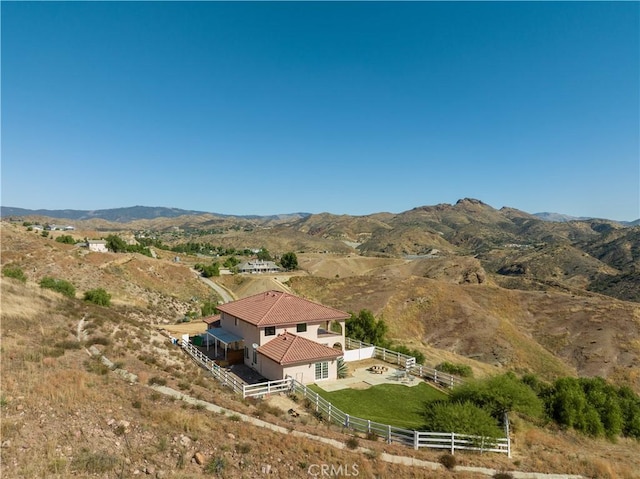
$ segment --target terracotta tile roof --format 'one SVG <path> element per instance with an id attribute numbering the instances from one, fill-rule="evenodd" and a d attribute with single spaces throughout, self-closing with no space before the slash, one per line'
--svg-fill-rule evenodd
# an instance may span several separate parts
<path id="1" fill-rule="evenodd" d="M 217 314 L 218 315 L 214 315 L 202 318 L 202 321 L 206 323 L 209 326 L 214 325 L 214 323 L 219 322 L 221 318 L 221 315 Z"/>
<path id="2" fill-rule="evenodd" d="M 343 355 L 342 351 L 315 342 L 306 338 L 286 332 L 286 333 L 279 335 L 265 344 L 257 348 L 257 352 L 282 365 L 314 362 L 326 360 L 333 360 Z"/>
<path id="3" fill-rule="evenodd" d="M 256 326 L 278 326 L 293 325 L 299 323 L 306 323 L 321 322 L 329 320 L 345 320 L 351 316 L 342 311 L 321 305 L 317 303 L 283 292 L 274 290 L 262 293 L 218 306 L 218 310 L 231 315 Z"/>

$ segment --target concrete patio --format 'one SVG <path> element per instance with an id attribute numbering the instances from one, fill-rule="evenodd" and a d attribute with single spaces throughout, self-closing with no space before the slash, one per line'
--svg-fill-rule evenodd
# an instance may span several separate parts
<path id="1" fill-rule="evenodd" d="M 411 375 L 391 364 L 379 361 L 374 362 L 368 361 L 364 365 L 362 361 L 350 363 L 350 373 L 348 377 L 341 379 L 316 382 L 316 385 L 326 391 L 330 392 L 348 388 L 355 389 L 366 389 L 373 386 L 381 384 L 392 384 L 410 386 L 415 386 L 421 382 L 419 379 Z M 373 365 L 388 368 L 381 374 L 370 371 Z"/>

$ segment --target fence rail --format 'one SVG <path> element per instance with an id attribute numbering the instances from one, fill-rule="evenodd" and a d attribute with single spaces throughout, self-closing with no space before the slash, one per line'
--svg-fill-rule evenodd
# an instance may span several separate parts
<path id="1" fill-rule="evenodd" d="M 385 438 L 388 443 L 395 442 L 418 449 L 422 447 L 448 450 L 453 454 L 458 450 L 468 450 L 472 451 L 504 453 L 511 457 L 510 440 L 508 436 L 501 438 L 493 438 L 452 433 L 424 432 L 404 429 L 385 424 L 377 423 L 369 420 L 351 416 L 338 409 L 319 395 L 294 379 L 290 379 L 292 392 L 300 395 L 308 401 L 308 406 L 325 419 L 349 429 L 363 433 L 372 434 Z"/>
<path id="2" fill-rule="evenodd" d="M 319 394 L 292 378 L 249 385 L 212 361 L 197 348 L 184 339 L 180 343 L 185 351 L 199 364 L 212 373 L 215 378 L 244 398 L 249 397 L 263 397 L 267 395 L 286 392 L 300 394 L 304 399 L 309 401 L 309 407 L 315 410 L 322 418 L 352 430 L 385 438 L 388 443 L 395 442 L 418 449 L 422 447 L 428 448 L 449 450 L 453 455 L 457 450 L 504 453 L 511 457 L 511 450 L 508 429 L 505 438 L 492 438 L 451 433 L 425 432 L 404 429 L 352 416 L 342 411 L 323 398 Z M 420 366 L 415 366 L 409 370 L 413 374 L 417 373 L 422 376 L 423 372 L 419 370 Z M 391 352 L 395 355 L 406 356 L 396 352 Z M 347 344 L 354 341 L 347 338 Z"/>
<path id="3" fill-rule="evenodd" d="M 241 394 L 246 383 L 220 366 L 210 359 L 186 339 L 181 339 L 181 347 L 200 365 L 212 373 L 214 377 L 235 392 Z"/>
<path id="4" fill-rule="evenodd" d="M 345 345 L 347 349 L 357 349 L 375 347 L 375 352 L 374 357 L 390 363 L 399 365 L 406 368 L 407 372 L 419 377 L 428 379 L 436 383 L 450 388 L 465 383 L 463 380 L 456 376 L 448 374 L 426 366 L 415 364 L 415 358 L 411 356 L 384 348 L 347 337 L 345 339 Z"/>

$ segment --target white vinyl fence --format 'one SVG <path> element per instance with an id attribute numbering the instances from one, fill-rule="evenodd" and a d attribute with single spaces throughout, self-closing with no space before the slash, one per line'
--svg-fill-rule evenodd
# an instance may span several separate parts
<path id="1" fill-rule="evenodd" d="M 385 439 L 388 443 L 395 442 L 418 449 L 422 447 L 446 450 L 453 454 L 458 450 L 504 453 L 511 457 L 511 448 L 508 430 L 508 417 L 506 423 L 505 438 L 493 438 L 458 434 L 454 433 L 424 432 L 404 429 L 352 416 L 335 407 L 318 394 L 292 378 L 255 384 L 247 384 L 212 361 L 187 340 L 183 339 L 181 343 L 182 348 L 200 365 L 211 372 L 215 378 L 243 397 L 265 397 L 271 394 L 294 393 L 302 397 L 310 409 L 314 410 L 318 418 L 342 425 L 345 428 L 368 434 L 374 434 Z M 397 356 L 398 364 L 403 364 L 408 357 L 395 352 L 390 352 Z M 410 369 L 412 374 L 421 373 L 421 366 L 415 366 Z M 388 359 L 393 357 L 386 354 L 384 349 L 381 354 Z"/>
<path id="2" fill-rule="evenodd" d="M 384 438 L 388 443 L 397 442 L 418 449 L 422 447 L 447 450 L 453 455 L 455 451 L 464 450 L 486 452 L 504 453 L 511 457 L 510 440 L 507 433 L 503 438 L 495 438 L 458 434 L 454 433 L 424 432 L 404 429 L 385 424 L 378 423 L 349 415 L 335 407 L 318 394 L 297 381 L 291 379 L 291 391 L 301 396 L 307 401 L 307 405 L 316 412 L 317 416 L 325 420 L 341 425 L 346 428 L 368 434 L 374 434 Z"/>
<path id="3" fill-rule="evenodd" d="M 374 357 L 390 363 L 399 365 L 406 368 L 408 372 L 418 377 L 428 379 L 434 382 L 447 387 L 455 387 L 453 386 L 464 384 L 465 381 L 456 376 L 448 374 L 426 366 L 415 364 L 415 358 L 401 353 L 376 346 L 346 337 L 346 349 L 345 353 L 350 353 L 354 350 L 362 350 L 369 351 L 372 347 L 374 350 Z"/>

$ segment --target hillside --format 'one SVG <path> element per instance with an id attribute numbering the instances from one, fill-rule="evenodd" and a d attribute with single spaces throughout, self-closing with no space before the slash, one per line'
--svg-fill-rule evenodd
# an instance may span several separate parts
<path id="1" fill-rule="evenodd" d="M 224 464 L 224 477 L 260 476 L 263 465 L 270 465 L 274 477 L 308 477 L 300 464 L 300 453 L 324 461 L 356 461 L 369 476 L 431 477 L 426 470 L 387 464 L 372 455 L 354 454 L 296 438 L 282 437 L 236 420 L 175 402 L 148 388 L 150 378 L 160 378 L 180 392 L 300 430 L 345 441 L 340 431 L 307 420 L 291 425 L 292 417 L 264 405 L 239 402 L 170 346 L 160 329 L 199 307 L 204 298 L 216 300 L 215 294 L 198 280 L 189 268 L 190 258 L 159 252 L 158 260 L 135 254 L 89 253 L 77 246 L 58 243 L 52 238 L 63 232 L 52 232 L 47 238 L 20 225 L 2 222 L 2 265 L 19 265 L 29 277 L 26 284 L 2 278 L 2 451 L 3 477 L 81 476 L 110 477 L 122 470 L 123 477 L 146 471 L 163 477 L 198 477 L 205 472 L 191 459 L 198 450 L 208 460 Z M 471 365 L 478 376 L 505 370 L 532 371 L 544 378 L 576 374 L 599 374 L 638 390 L 640 315 L 637 304 L 594 294 L 507 290 L 495 284 L 490 275 L 480 281 L 483 271 L 479 260 L 469 257 L 407 259 L 366 257 L 355 254 L 299 253 L 301 271 L 265 277 L 227 275 L 218 279 L 239 298 L 278 287 L 344 310 L 370 309 L 389 323 L 391 339 L 424 351 L 430 365 L 444 360 Z M 568 432 L 532 428 L 514 418 L 516 453 L 511 462 L 504 457 L 460 455 L 462 465 L 582 474 L 588 477 L 627 478 L 639 469 L 636 443 L 624 440 L 616 444 L 590 440 Z M 83 348 L 95 345 L 120 367 L 138 376 L 138 381 L 130 385 L 89 357 Z M 76 299 L 68 299 L 36 285 L 46 275 L 71 280 L 77 287 Z M 114 296 L 111 308 L 96 307 L 80 300 L 84 290 L 103 286 Z M 437 461 L 438 453 L 366 442 L 367 447 Z M 439 473 L 435 477 L 475 477 L 472 473 Z M 93 233 L 77 229 L 73 234 L 80 238 Z"/>
<path id="2" fill-rule="evenodd" d="M 640 302 L 640 227 L 607 220 L 585 219 L 566 221 L 546 221 L 535 215 L 506 207 L 498 210 L 476 199 L 465 198 L 452 205 L 444 204 L 417 207 L 401 213 L 379 213 L 363 216 L 300 213 L 262 217 L 239 217 L 181 210 L 139 207 L 101 211 L 97 214 L 83 212 L 73 223 L 78 229 L 94 231 L 98 238 L 109 231 L 155 238 L 168 247 L 190 242 L 209 243 L 227 248 L 246 249 L 265 248 L 277 255 L 290 251 L 301 253 L 321 252 L 400 259 L 424 257 L 455 265 L 472 258 L 479 261 L 477 279 L 469 278 L 471 282 L 488 281 L 512 289 L 559 291 L 590 290 L 622 300 Z M 15 218 L 19 223 L 24 219 L 41 223 L 56 222 L 51 218 L 40 216 Z M 437 279 L 441 273 L 435 272 L 425 276 Z M 438 266 L 429 270 L 443 269 Z"/>

